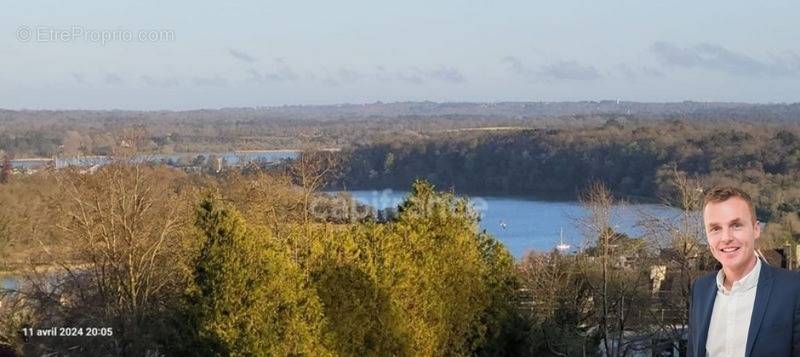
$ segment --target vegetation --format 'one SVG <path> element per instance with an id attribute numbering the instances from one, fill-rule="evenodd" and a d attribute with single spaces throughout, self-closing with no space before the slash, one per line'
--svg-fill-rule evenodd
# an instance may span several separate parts
<path id="1" fill-rule="evenodd" d="M 683 102 L 679 103 L 642 103 L 607 101 L 582 102 L 453 103 L 414 102 L 319 106 L 291 106 L 182 111 L 92 111 L 0 110 L 0 152 L 14 153 L 16 158 L 116 154 L 117 146 L 124 141 L 130 143 L 133 136 L 141 139 L 138 149 L 146 153 L 216 152 L 253 149 L 300 149 L 306 147 L 347 147 L 385 140 L 413 140 L 443 133 L 508 132 L 521 129 L 573 127 L 577 128 L 599 126 L 611 118 L 623 123 L 647 123 L 680 119 L 688 122 L 709 123 L 719 126 L 750 124 L 778 126 L 794 126 L 800 112 L 800 104 L 757 105 L 740 103 Z"/>
<path id="2" fill-rule="evenodd" d="M 117 114 L 128 119 L 137 113 L 83 113 L 90 117 L 68 121 L 56 132 L 20 125 L 0 133 L 3 157 L 86 153 L 130 156 L 135 152 L 170 152 L 213 149 L 344 146 L 342 153 L 318 152 L 269 168 L 254 166 L 191 174 L 168 166 L 121 160 L 97 169 L 46 169 L 31 175 L 19 174 L 4 160 L 0 192 L 0 272 L 23 278 L 20 287 L 0 292 L 0 351 L 6 345 L 23 354 L 138 355 L 364 355 L 373 356 L 440 355 L 519 356 L 623 355 L 633 350 L 677 348 L 687 320 L 690 282 L 704 271 L 715 269 L 700 229 L 701 189 L 720 183 L 740 185 L 753 194 L 761 221 L 768 221 L 760 247 L 795 245 L 800 237 L 800 130 L 784 120 L 796 107 L 748 107 L 747 111 L 763 115 L 765 126 L 738 119 L 719 125 L 725 105 L 706 112 L 689 104 L 693 111 L 709 117 L 698 121 L 667 120 L 640 107 L 637 115 L 590 113 L 557 118 L 518 118 L 514 115 L 546 109 L 500 105 L 508 114 L 489 117 L 440 114 L 432 119 L 421 117 L 325 120 L 310 114 L 302 122 L 288 120 L 293 108 L 205 113 L 194 123 L 187 113 L 166 113 L 162 119 L 145 116 L 135 129 L 112 120 Z M 583 228 L 585 243 L 577 253 L 535 252 L 516 262 L 501 243 L 478 229 L 478 219 L 468 200 L 458 198 L 455 192 L 539 194 L 581 200 L 591 215 L 575 224 Z M 677 219 L 640 216 L 645 235 L 632 238 L 616 231 L 610 206 L 621 203 L 614 197 L 661 200 L 684 211 Z M 334 187 L 410 189 L 410 194 L 389 218 L 351 202 L 347 195 L 325 195 L 320 189 Z M 109 328 L 111 335 L 65 338 L 20 335 L 21 327 L 90 326 Z M 43 113 L 2 112 L 8 124 Z M 291 139 L 246 139 L 253 127 L 258 134 L 279 133 Z M 221 113 L 244 118 L 232 126 Z M 437 113 L 454 108 L 421 106 Z M 475 130 L 474 126 L 494 125 L 494 129 Z M 417 114 L 421 107 L 401 109 Z"/>
<path id="3" fill-rule="evenodd" d="M 184 353 L 192 352 L 201 355 L 217 354 L 238 356 L 269 355 L 328 355 L 322 334 L 323 318 L 322 306 L 312 288 L 306 283 L 300 267 L 287 256 L 268 235 L 249 229 L 235 211 L 222 208 L 209 197 L 202 201 L 197 209 L 195 225 L 202 247 L 194 262 L 193 278 L 187 296 L 191 320 L 196 324 L 190 327 L 196 332 L 200 343 L 193 343 Z"/>
<path id="4" fill-rule="evenodd" d="M 451 187 L 460 192 L 519 194 L 574 199 L 578 197 L 578 192 L 594 181 L 601 181 L 612 191 L 623 196 L 659 201 L 666 197 L 672 205 L 681 206 L 671 185 L 676 174 L 700 180 L 707 188 L 716 184 L 729 184 L 742 187 L 753 195 L 761 222 L 775 222 L 776 234 L 787 240 L 800 240 L 796 216 L 800 211 L 800 130 L 792 126 L 763 127 L 729 122 L 727 127 L 679 121 L 632 124 L 611 119 L 600 126 L 582 128 L 534 129 L 503 133 L 452 133 L 410 141 L 388 141 L 352 148 L 345 153 L 341 185 L 350 189 L 383 188 L 401 189 L 413 179 L 422 178 L 442 187 Z"/>
<path id="5" fill-rule="evenodd" d="M 70 169 L 41 175 L 41 181 L 58 189 L 42 193 L 42 213 L 53 211 L 52 231 L 38 232 L 36 240 L 52 239 L 42 257 L 50 262 L 46 271 L 42 265 L 25 265 L 25 300 L 12 299 L 14 292 L 5 299 L 19 305 L 15 310 L 0 309 L 8 323 L 0 333 L 5 341 L 27 354 L 64 353 L 127 355 L 157 354 L 180 355 L 483 355 L 514 354 L 527 351 L 524 318 L 517 310 L 516 292 L 519 282 L 511 256 L 495 239 L 478 232 L 477 220 L 468 202 L 449 193 L 438 192 L 428 183 L 416 181 L 396 220 L 385 223 L 369 222 L 330 223 L 323 217 L 305 220 L 306 190 L 291 183 L 296 169 L 280 173 L 228 174 L 217 177 L 190 175 L 161 166 L 116 163 L 89 174 Z M 24 341 L 18 333 L 23 326 L 93 326 L 113 328 L 113 336 L 72 338 L 32 337 Z M 31 237 L 13 237 L 23 244 Z M 40 175 L 21 178 L 24 182 Z"/>

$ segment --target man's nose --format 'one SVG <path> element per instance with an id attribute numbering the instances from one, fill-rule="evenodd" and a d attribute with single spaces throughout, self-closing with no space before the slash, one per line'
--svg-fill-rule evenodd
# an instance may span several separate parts
<path id="1" fill-rule="evenodd" d="M 725 229 L 723 232 L 722 236 L 722 240 L 726 242 L 729 242 L 735 239 L 734 237 L 733 230 L 729 229 Z"/>

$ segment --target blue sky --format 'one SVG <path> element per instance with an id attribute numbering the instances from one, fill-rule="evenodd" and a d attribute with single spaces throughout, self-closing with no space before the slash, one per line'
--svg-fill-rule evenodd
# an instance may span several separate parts
<path id="1" fill-rule="evenodd" d="M 211 3 L 139 1 L 129 3 L 89 0 L 78 3 L 54 0 L 5 2 L 0 13 L 0 109 L 176 109 L 408 101 L 568 101 L 614 99 L 657 102 L 691 100 L 699 101 L 800 102 L 800 26 L 796 25 L 800 2 L 691 1 L 413 1 L 391 2 L 365 1 L 287 2 L 232 1 Z M 135 37 L 142 31 L 155 39 L 125 39 L 123 33 Z M 53 38 L 66 32 L 74 38 Z M 104 42 L 101 36 L 118 36 Z"/>

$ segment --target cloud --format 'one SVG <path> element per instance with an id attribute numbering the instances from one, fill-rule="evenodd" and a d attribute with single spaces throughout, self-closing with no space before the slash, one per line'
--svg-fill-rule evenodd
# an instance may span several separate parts
<path id="1" fill-rule="evenodd" d="M 511 72 L 515 74 L 522 75 L 529 75 L 530 73 L 525 68 L 521 60 L 513 56 L 507 56 L 501 60 L 501 62 L 507 64 Z"/>
<path id="2" fill-rule="evenodd" d="M 325 73 L 320 80 L 324 84 L 331 86 L 337 86 L 350 84 L 362 81 L 363 80 L 370 80 L 372 79 L 380 81 L 390 80 L 391 76 L 387 70 L 381 66 L 377 66 L 374 73 L 368 71 L 360 72 L 345 67 L 341 67 L 333 71 L 324 68 L 321 70 Z"/>
<path id="3" fill-rule="evenodd" d="M 270 69 L 261 71 L 254 68 L 252 68 L 247 71 L 250 81 L 258 83 L 270 83 L 293 82 L 299 79 L 299 75 L 281 58 L 273 58 L 272 62 L 272 66 Z"/>
<path id="4" fill-rule="evenodd" d="M 461 83 L 465 82 L 465 78 L 461 72 L 456 69 L 452 68 L 444 67 L 438 68 L 440 69 L 433 70 L 428 73 L 428 77 L 432 79 L 439 80 L 443 82 L 452 83 Z"/>
<path id="5" fill-rule="evenodd" d="M 658 69 L 657 68 L 646 66 L 644 66 L 640 68 L 641 73 L 648 76 L 655 77 L 663 77 L 664 73 Z"/>
<path id="6" fill-rule="evenodd" d="M 628 80 L 635 82 L 644 77 L 662 77 L 665 75 L 661 71 L 655 68 L 647 66 L 642 66 L 632 65 L 625 63 L 618 63 L 614 68 L 612 73 Z"/>
<path id="7" fill-rule="evenodd" d="M 589 81 L 599 79 L 602 77 L 598 71 L 592 66 L 582 65 L 575 61 L 560 61 L 552 64 L 541 66 L 539 69 L 538 74 L 542 77 L 565 80 L 570 80 Z"/>
<path id="8" fill-rule="evenodd" d="M 563 60 L 540 66 L 534 70 L 527 68 L 519 58 L 512 56 L 506 56 L 500 62 L 505 64 L 510 72 L 519 76 L 525 77 L 531 80 L 562 80 L 591 81 L 599 79 L 603 77 L 600 73 L 594 66 L 581 64 L 576 61 L 569 61 Z"/>
<path id="9" fill-rule="evenodd" d="M 154 87 L 159 87 L 163 88 L 179 86 L 180 82 L 177 78 L 172 77 L 168 78 L 156 78 L 149 76 L 144 75 L 139 78 L 149 86 Z"/>
<path id="10" fill-rule="evenodd" d="M 401 81 L 414 84 L 423 84 L 426 80 L 424 73 L 420 69 L 416 68 L 411 68 L 409 69 L 401 70 L 396 73 L 395 78 Z"/>
<path id="11" fill-rule="evenodd" d="M 322 83 L 328 85 L 333 86 L 337 86 L 355 83 L 367 77 L 367 75 L 347 68 L 342 67 L 334 71 L 323 69 L 326 73 L 321 79 Z"/>
<path id="12" fill-rule="evenodd" d="M 259 83 L 293 82 L 297 80 L 298 78 L 297 74 L 289 67 L 283 67 L 273 71 L 260 72 L 255 69 L 250 69 L 248 72 L 250 76 L 250 80 Z"/>
<path id="13" fill-rule="evenodd" d="M 421 84 L 433 81 L 437 81 L 447 83 L 461 83 L 466 82 L 466 78 L 458 69 L 444 66 L 430 70 L 425 70 L 415 67 L 405 69 L 398 71 L 392 76 L 382 76 L 387 80 L 398 80 L 414 84 Z"/>
<path id="14" fill-rule="evenodd" d="M 441 66 L 431 69 L 421 69 L 417 67 L 411 67 L 398 70 L 388 69 L 382 66 L 376 66 L 371 70 L 358 70 L 343 66 L 330 68 L 322 68 L 314 73 L 307 73 L 302 76 L 280 58 L 274 58 L 273 63 L 273 69 L 263 71 L 252 68 L 247 71 L 249 80 L 258 83 L 291 82 L 301 80 L 320 83 L 330 86 L 343 86 L 365 81 L 372 81 L 385 83 L 399 81 L 417 84 L 427 83 L 433 81 L 445 83 L 462 83 L 468 81 L 461 71 L 453 67 Z"/>
<path id="15" fill-rule="evenodd" d="M 800 58 L 795 54 L 789 54 L 783 57 L 776 57 L 768 61 L 755 58 L 742 53 L 735 52 L 716 44 L 702 43 L 689 47 L 680 47 L 665 41 L 657 41 L 650 48 L 651 52 L 655 54 L 660 62 L 666 65 L 676 67 L 710 69 L 724 72 L 732 75 L 749 76 L 795 76 L 800 74 Z"/>
<path id="16" fill-rule="evenodd" d="M 71 75 L 74 81 L 79 84 L 88 84 L 84 75 L 79 73 L 71 73 Z"/>
<path id="17" fill-rule="evenodd" d="M 227 85 L 228 81 L 227 79 L 219 77 L 196 77 L 192 79 L 192 83 L 197 86 L 214 87 L 223 87 Z"/>
<path id="18" fill-rule="evenodd" d="M 344 68 L 340 68 L 338 72 L 338 80 L 343 83 L 351 83 L 356 82 L 362 79 L 363 77 L 361 74 L 355 71 Z"/>
<path id="19" fill-rule="evenodd" d="M 236 59 L 246 63 L 253 63 L 257 61 L 258 60 L 254 57 L 244 52 L 237 50 L 233 49 L 229 49 L 229 54 Z"/>
<path id="20" fill-rule="evenodd" d="M 626 64 L 622 63 L 619 64 L 615 66 L 615 68 L 618 73 L 629 80 L 634 81 L 638 79 L 639 75 L 637 71 L 636 71 L 630 66 Z"/>
<path id="21" fill-rule="evenodd" d="M 385 67 L 379 65 L 375 67 L 375 79 L 380 82 L 390 82 L 394 80 L 395 79 L 395 75 L 387 70 Z"/>
<path id="22" fill-rule="evenodd" d="M 104 83 L 111 85 L 120 85 L 124 84 L 124 80 L 119 76 L 118 75 L 113 73 L 110 73 L 105 75 L 104 79 Z"/>

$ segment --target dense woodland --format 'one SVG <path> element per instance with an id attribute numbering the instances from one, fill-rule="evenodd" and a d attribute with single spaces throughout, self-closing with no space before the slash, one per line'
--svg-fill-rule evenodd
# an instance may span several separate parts
<path id="1" fill-rule="evenodd" d="M 134 137 L 145 139 L 141 143 L 139 151 L 159 153 L 317 147 L 348 147 L 388 139 L 415 139 L 450 130 L 487 127 L 555 128 L 596 126 L 615 118 L 635 123 L 676 120 L 711 123 L 726 127 L 730 122 L 777 126 L 795 125 L 800 115 L 800 104 L 763 104 L 690 102 L 674 103 L 643 103 L 608 101 L 586 102 L 453 103 L 415 102 L 355 105 L 261 107 L 184 111 L 97 111 L 75 110 L 54 111 L 36 110 L 0 110 L 0 154 L 8 153 L 18 158 L 36 156 L 40 157 L 86 155 L 109 155 L 120 141 Z"/>
<path id="2" fill-rule="evenodd" d="M 669 186 L 670 178 L 677 170 L 704 182 L 706 187 L 717 184 L 736 184 L 748 190 L 756 199 L 759 218 L 763 221 L 773 221 L 800 211 L 800 130 L 793 126 L 778 127 L 728 123 L 724 125 L 670 121 L 635 125 L 611 119 L 601 125 L 588 128 L 530 129 L 499 133 L 447 133 L 424 139 L 408 141 L 392 141 L 361 146 L 348 151 L 342 185 L 350 189 L 387 187 L 401 189 L 413 178 L 424 178 L 442 187 L 453 187 L 456 191 L 465 192 L 538 195 L 573 199 L 582 188 L 594 181 L 602 181 L 616 194 L 651 200 L 672 199 L 674 195 Z"/>

